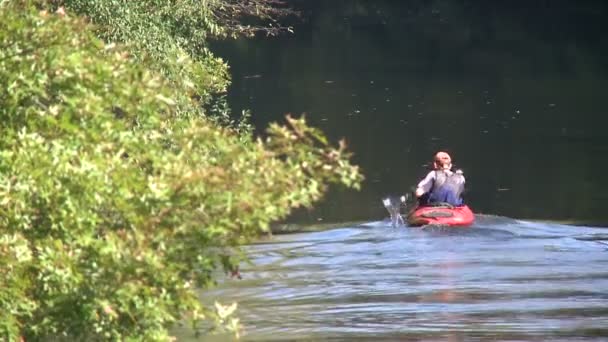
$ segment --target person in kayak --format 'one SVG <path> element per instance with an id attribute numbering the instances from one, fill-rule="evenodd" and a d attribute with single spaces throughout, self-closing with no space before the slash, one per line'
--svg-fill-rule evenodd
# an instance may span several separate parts
<path id="1" fill-rule="evenodd" d="M 422 181 L 419 182 L 415 191 L 415 195 L 418 199 L 419 206 L 429 206 L 441 204 L 448 204 L 454 206 L 460 206 L 464 205 L 463 200 L 461 196 L 464 190 L 465 179 L 461 170 L 452 170 L 451 156 L 448 153 L 441 151 L 436 153 L 434 157 L 433 168 Z"/>

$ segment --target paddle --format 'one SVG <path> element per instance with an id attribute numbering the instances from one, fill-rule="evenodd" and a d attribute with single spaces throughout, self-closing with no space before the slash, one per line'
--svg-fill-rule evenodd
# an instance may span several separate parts
<path id="1" fill-rule="evenodd" d="M 388 197 L 382 200 L 384 207 L 386 208 L 390 215 L 391 222 L 393 227 L 397 227 L 406 224 L 401 214 L 401 208 L 404 207 L 406 213 L 408 212 L 407 207 L 407 202 L 410 197 L 409 193 L 398 198 L 394 197 Z"/>

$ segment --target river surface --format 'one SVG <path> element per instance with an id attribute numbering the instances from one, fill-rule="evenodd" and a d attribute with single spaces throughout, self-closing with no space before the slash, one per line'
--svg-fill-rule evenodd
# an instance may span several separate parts
<path id="1" fill-rule="evenodd" d="M 218 289 L 203 294 L 203 301 L 238 302 L 245 340 L 329 340 L 476 341 L 608 341 L 608 229 L 589 226 L 608 227 L 608 133 L 608 2 L 584 1 L 378 0 L 289 0 L 303 14 L 292 22 L 296 33 L 273 38 L 260 37 L 219 43 L 213 50 L 230 64 L 233 82 L 227 97 L 235 113 L 250 108 L 253 122 L 260 133 L 271 121 L 281 121 L 286 113 L 303 114 L 334 141 L 344 137 L 366 177 L 361 192 L 334 189 L 312 210 L 297 211 L 287 221 L 316 228 L 332 222 L 332 229 L 274 236 L 245 248 L 253 263 L 242 266 L 242 279 L 221 279 Z M 428 170 L 428 163 L 437 149 L 446 149 L 467 177 L 466 202 L 478 215 L 474 226 L 466 229 L 426 228 L 391 228 L 380 200 L 385 196 L 407 193 Z"/>
<path id="2" fill-rule="evenodd" d="M 521 221 L 491 216 L 478 216 L 475 225 L 469 228 L 426 227 L 422 228 L 392 228 L 389 221 L 379 221 L 315 232 L 279 235 L 247 247 L 253 263 L 242 267 L 242 279 L 225 279 L 215 291 L 205 293 L 205 298 L 216 298 L 225 303 L 237 301 L 245 340 L 329 340 L 479 341 L 606 341 L 608 337 L 608 235 L 605 229 Z"/>

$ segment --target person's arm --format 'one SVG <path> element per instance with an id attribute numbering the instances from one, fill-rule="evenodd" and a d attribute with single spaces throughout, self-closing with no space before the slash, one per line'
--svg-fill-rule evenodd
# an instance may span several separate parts
<path id="1" fill-rule="evenodd" d="M 431 170 L 427 175 L 418 185 L 415 191 L 415 195 L 418 199 L 420 197 L 429 191 L 430 191 L 434 181 L 435 176 L 435 172 Z"/>
<path id="2" fill-rule="evenodd" d="M 460 176 L 459 189 L 458 187 L 457 195 L 460 199 L 465 190 L 465 186 L 466 180 L 463 174 L 463 171 L 459 169 L 455 171 L 456 174 Z"/>
<path id="3" fill-rule="evenodd" d="M 458 174 L 462 176 L 462 183 L 464 184 L 466 183 L 466 179 L 465 178 L 462 170 L 460 169 L 459 169 L 455 171 L 457 175 Z"/>

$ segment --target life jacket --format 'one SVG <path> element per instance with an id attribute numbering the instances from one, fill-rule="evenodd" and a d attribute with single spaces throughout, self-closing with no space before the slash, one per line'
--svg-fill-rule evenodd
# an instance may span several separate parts
<path id="1" fill-rule="evenodd" d="M 439 203 L 446 203 L 455 206 L 461 206 L 464 204 L 461 196 L 464 190 L 465 180 L 462 171 L 458 170 L 450 174 L 440 170 L 435 171 L 435 177 L 433 185 L 426 200 L 426 205 L 431 205 Z"/>

